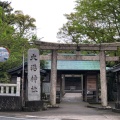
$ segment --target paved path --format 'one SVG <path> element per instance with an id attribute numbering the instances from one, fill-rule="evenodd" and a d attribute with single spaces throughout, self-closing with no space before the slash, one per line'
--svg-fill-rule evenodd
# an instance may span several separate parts
<path id="1" fill-rule="evenodd" d="M 75 103 L 76 102 L 77 103 L 82 102 L 82 97 L 81 93 L 66 93 L 62 99 L 62 102 L 68 102 Z"/>
<path id="2" fill-rule="evenodd" d="M 101 110 L 93 108 L 87 108 L 87 103 L 82 101 L 82 100 L 80 96 L 82 96 L 78 93 L 67 93 L 63 98 L 59 108 L 49 108 L 49 109 L 45 111 L 31 112 L 14 112 L 16 113 L 11 112 L 5 113 L 7 112 L 2 113 L 1 111 L 0 115 L 2 115 L 11 117 L 15 117 L 15 120 L 17 116 L 17 119 L 19 120 L 19 118 L 23 120 L 29 120 L 27 119 L 34 120 L 120 120 L 120 114 L 112 112 L 111 110 Z M 4 119 L 7 120 L 12 120 L 10 119 Z M 1 120 L 1 117 L 0 119 Z"/>

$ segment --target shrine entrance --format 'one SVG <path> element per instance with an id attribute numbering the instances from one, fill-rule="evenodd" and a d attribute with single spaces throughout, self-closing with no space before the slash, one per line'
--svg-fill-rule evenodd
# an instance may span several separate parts
<path id="1" fill-rule="evenodd" d="M 75 74 L 67 75 L 66 73 L 65 78 L 65 87 L 64 91 L 67 93 L 78 93 L 76 92 L 81 93 L 83 92 L 83 75 L 73 75 Z"/>
<path id="2" fill-rule="evenodd" d="M 105 55 L 105 51 L 115 51 L 118 49 L 116 48 L 120 46 L 120 43 L 110 43 L 92 44 L 69 44 L 51 43 L 47 42 L 35 41 L 35 44 L 39 46 L 40 48 L 40 50 L 51 50 L 51 55 L 40 55 L 40 60 L 51 60 L 51 67 L 50 84 L 50 102 L 53 107 L 56 103 L 56 96 L 57 74 L 57 60 L 73 60 L 80 61 L 78 60 L 86 61 L 90 60 L 91 61 L 99 61 L 100 63 L 100 78 L 101 96 L 101 103 L 103 107 L 107 107 L 108 103 L 107 98 L 107 88 L 106 71 L 106 61 L 119 61 L 119 56 L 112 56 L 114 57 L 107 56 Z M 76 55 L 72 56 L 67 55 L 65 56 L 61 55 L 56 52 L 59 50 L 77 50 Z M 85 56 L 81 55 L 79 51 L 82 51 L 80 50 L 89 51 L 98 51 L 99 53 L 98 55 L 94 56 Z M 91 76 L 87 76 L 89 77 L 85 79 L 92 79 Z M 88 84 L 90 84 L 89 82 Z"/>

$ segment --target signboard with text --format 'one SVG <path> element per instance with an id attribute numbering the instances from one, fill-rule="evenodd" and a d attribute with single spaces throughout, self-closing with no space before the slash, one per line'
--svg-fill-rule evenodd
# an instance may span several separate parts
<path id="1" fill-rule="evenodd" d="M 40 87 L 40 63 L 39 54 L 39 50 L 35 48 L 31 48 L 33 49 L 29 49 L 28 52 L 28 101 L 36 101 L 40 100 L 40 94 L 41 96 Z"/>

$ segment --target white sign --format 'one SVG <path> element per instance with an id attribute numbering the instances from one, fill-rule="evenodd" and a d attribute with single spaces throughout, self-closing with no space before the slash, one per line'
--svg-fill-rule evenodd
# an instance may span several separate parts
<path id="1" fill-rule="evenodd" d="M 41 96 L 40 87 L 40 63 L 39 54 L 39 50 L 35 48 L 31 49 L 29 49 L 28 52 L 28 101 L 36 101 L 40 100 L 40 94 Z"/>

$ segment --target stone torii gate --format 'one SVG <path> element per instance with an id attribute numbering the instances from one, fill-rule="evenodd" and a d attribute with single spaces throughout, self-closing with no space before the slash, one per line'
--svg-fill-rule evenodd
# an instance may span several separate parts
<path id="1" fill-rule="evenodd" d="M 101 103 L 103 107 L 107 107 L 108 106 L 107 97 L 107 88 L 106 71 L 106 61 L 119 61 L 119 57 L 117 56 L 112 57 L 108 56 L 105 55 L 105 51 L 116 51 L 120 44 L 119 42 L 115 43 L 110 43 L 92 44 L 69 44 L 53 43 L 47 42 L 35 41 L 35 44 L 38 45 L 40 50 L 51 50 L 52 54 L 50 55 L 40 55 L 40 60 L 51 60 L 51 73 L 50 84 L 51 82 L 50 91 L 50 102 L 52 106 L 56 105 L 56 88 L 57 70 L 57 60 L 96 60 L 100 61 L 100 75 L 101 93 Z M 57 54 L 57 50 L 77 50 L 75 49 L 90 51 L 99 51 L 99 55 L 95 56 L 85 56 L 78 54 L 77 54 L 74 56 L 64 56 Z"/>

